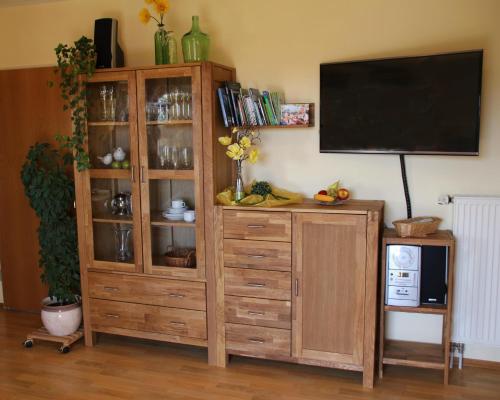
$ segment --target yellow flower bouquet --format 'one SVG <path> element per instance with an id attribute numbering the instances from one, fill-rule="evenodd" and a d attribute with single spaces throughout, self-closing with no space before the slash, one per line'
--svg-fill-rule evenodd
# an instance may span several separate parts
<path id="1" fill-rule="evenodd" d="M 226 155 L 236 163 L 236 170 L 237 174 L 234 195 L 236 203 L 237 202 L 241 201 L 245 196 L 242 177 L 242 162 L 247 161 L 253 164 L 257 162 L 259 157 L 259 150 L 256 145 L 261 140 L 258 132 L 251 129 L 233 128 L 231 132 L 231 136 L 223 136 L 218 138 L 219 143 L 224 146 L 226 146 Z"/>

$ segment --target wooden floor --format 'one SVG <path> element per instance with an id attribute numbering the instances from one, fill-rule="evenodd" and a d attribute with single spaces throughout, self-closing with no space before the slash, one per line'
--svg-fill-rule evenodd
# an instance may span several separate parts
<path id="1" fill-rule="evenodd" d="M 32 349 L 26 349 L 21 346 L 26 334 L 39 326 L 39 316 L 30 314 L 0 311 L 0 400 L 21 399 L 86 399 L 164 399 L 201 400 L 246 399 L 250 400 L 379 399 L 443 400 L 447 399 L 500 400 L 500 371 L 466 367 L 463 371 L 453 370 L 449 387 L 441 385 L 442 378 L 439 372 L 388 367 L 384 379 L 378 382 L 374 390 L 362 389 L 362 376 L 358 373 L 233 357 L 227 369 L 208 367 L 206 350 L 180 346 L 102 335 L 96 348 L 85 348 L 80 342 L 67 354 L 58 354 L 55 343 L 37 343 Z"/>

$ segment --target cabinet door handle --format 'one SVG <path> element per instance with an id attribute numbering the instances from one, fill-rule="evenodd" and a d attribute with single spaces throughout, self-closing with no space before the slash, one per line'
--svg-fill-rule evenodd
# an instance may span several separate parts
<path id="1" fill-rule="evenodd" d="M 266 257 L 265 255 L 255 254 L 248 254 L 247 256 L 248 258 L 261 259 Z"/>
<path id="2" fill-rule="evenodd" d="M 105 285 L 104 290 L 110 292 L 115 292 L 119 291 L 119 288 L 117 287 L 106 287 Z"/>
<path id="3" fill-rule="evenodd" d="M 175 293 L 168 293 L 168 296 L 172 298 L 184 298 L 185 296 L 186 295 Z"/>
<path id="4" fill-rule="evenodd" d="M 260 338 L 256 338 L 250 337 L 252 338 L 248 338 L 248 341 L 252 343 L 264 344 L 265 342 L 265 340 Z"/>
<path id="5" fill-rule="evenodd" d="M 248 311 L 248 315 L 257 316 L 264 316 L 265 314 L 266 313 L 253 311 Z"/>
<path id="6" fill-rule="evenodd" d="M 251 282 L 249 282 L 248 281 L 247 286 L 252 287 L 257 287 L 259 288 L 267 286 L 263 283 Z"/>
<path id="7" fill-rule="evenodd" d="M 105 317 L 108 318 L 116 318 L 114 319 L 120 318 L 120 315 L 116 314 L 107 313 L 106 315 L 105 313 Z"/>
<path id="8" fill-rule="evenodd" d="M 246 226 L 248 227 L 246 228 L 254 229 L 258 229 L 265 228 L 265 225 L 255 225 L 251 224 Z"/>
<path id="9" fill-rule="evenodd" d="M 169 322 L 171 325 L 184 326 L 186 325 L 186 323 L 179 321 L 169 321 Z"/>
<path id="10" fill-rule="evenodd" d="M 299 296 L 299 280 L 297 279 L 295 279 L 295 295 L 296 297 Z"/>
<path id="11" fill-rule="evenodd" d="M 131 167 L 131 182 L 134 183 L 135 183 L 135 167 L 133 164 Z"/>
<path id="12" fill-rule="evenodd" d="M 144 166 L 141 166 L 140 171 L 140 179 L 141 183 L 145 183 L 144 172 Z"/>

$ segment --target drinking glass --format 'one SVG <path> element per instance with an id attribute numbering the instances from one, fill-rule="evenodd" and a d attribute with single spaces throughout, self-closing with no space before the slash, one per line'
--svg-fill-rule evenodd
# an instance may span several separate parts
<path id="1" fill-rule="evenodd" d="M 99 102 L 100 118 L 101 120 L 106 121 L 107 119 L 107 112 L 106 101 L 107 87 L 106 85 L 102 85 L 99 89 L 99 94 L 100 104 Z"/>
<path id="2" fill-rule="evenodd" d="M 169 112 L 168 105 L 168 96 L 164 95 L 159 98 L 157 105 L 158 109 L 158 116 L 157 120 L 160 121 L 167 121 Z"/>
<path id="3" fill-rule="evenodd" d="M 190 92 L 186 92 L 185 103 L 186 110 L 185 119 L 189 120 L 192 119 L 192 106 L 191 102 L 192 100 L 192 96 Z"/>
<path id="4" fill-rule="evenodd" d="M 118 225 L 114 227 L 115 241 L 115 245 L 116 257 L 117 261 L 127 261 L 131 259 L 132 255 L 130 248 L 130 237 L 132 232 L 132 228 Z"/>
<path id="5" fill-rule="evenodd" d="M 172 120 L 177 120 L 181 119 L 182 112 L 181 109 L 181 93 L 178 88 L 174 88 L 173 92 L 171 93 L 172 105 Z"/>
<path id="6" fill-rule="evenodd" d="M 116 98 L 115 91 L 113 86 L 108 86 L 105 92 L 105 108 L 106 120 L 110 121 L 114 121 L 115 119 L 116 103 Z"/>
<path id="7" fill-rule="evenodd" d="M 193 165 L 193 151 L 192 147 L 182 147 L 180 148 L 179 157 L 179 165 L 180 169 L 192 169 Z"/>
<path id="8" fill-rule="evenodd" d="M 179 148 L 176 146 L 165 146 L 166 148 L 165 152 L 166 156 L 166 164 L 168 169 L 179 169 Z"/>
<path id="9" fill-rule="evenodd" d="M 148 102 L 146 106 L 146 115 L 147 121 L 157 121 L 158 119 L 158 106 L 156 102 Z"/>

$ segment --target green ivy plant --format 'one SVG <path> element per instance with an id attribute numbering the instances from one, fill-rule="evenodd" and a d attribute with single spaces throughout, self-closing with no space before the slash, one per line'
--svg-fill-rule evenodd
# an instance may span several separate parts
<path id="1" fill-rule="evenodd" d="M 82 171 L 90 168 L 90 158 L 84 147 L 86 136 L 87 102 L 86 89 L 87 80 L 94 74 L 96 62 L 96 53 L 93 41 L 84 36 L 74 42 L 74 46 L 69 46 L 65 44 L 60 44 L 54 49 L 57 57 L 57 68 L 54 72 L 59 73 L 61 80 L 59 86 L 62 98 L 65 99 L 64 110 L 71 109 L 71 118 L 73 125 L 73 133 L 70 135 L 57 135 L 56 137 L 62 148 L 70 151 L 63 153 L 67 161 L 75 161 L 78 171 Z"/>
<path id="2" fill-rule="evenodd" d="M 21 179 L 31 206 L 41 221 L 38 230 L 40 249 L 39 265 L 42 269 L 41 279 L 49 287 L 49 296 L 56 298 L 61 304 L 70 304 L 79 301 L 80 292 L 79 253 L 78 255 L 76 218 L 73 211 L 75 192 L 73 180 L 67 173 L 69 167 L 67 163 L 68 159 L 60 150 L 54 149 L 47 143 L 37 143 L 30 148 L 21 172 Z"/>

